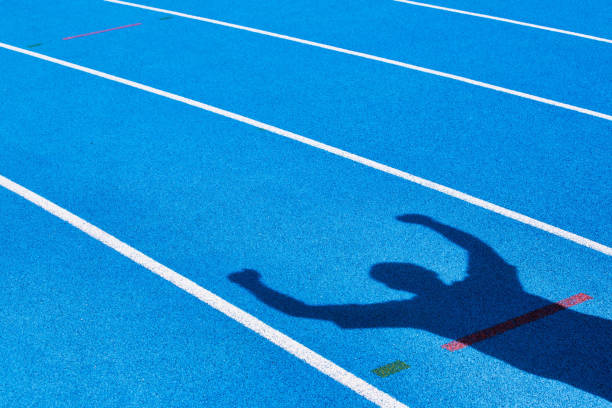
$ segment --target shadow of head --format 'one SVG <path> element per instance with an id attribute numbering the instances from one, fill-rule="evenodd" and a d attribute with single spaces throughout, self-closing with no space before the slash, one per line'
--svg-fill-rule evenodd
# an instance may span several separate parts
<path id="1" fill-rule="evenodd" d="M 436 221 L 430 217 L 425 215 L 419 214 L 406 214 L 395 217 L 397 220 L 403 222 L 411 224 L 429 226 L 436 223 Z"/>
<path id="2" fill-rule="evenodd" d="M 384 284 L 391 289 L 405 291 L 420 295 L 435 293 L 448 287 L 438 277 L 437 273 L 414 264 L 406 263 L 381 263 L 373 266 L 370 271 L 370 276 L 375 280 Z"/>

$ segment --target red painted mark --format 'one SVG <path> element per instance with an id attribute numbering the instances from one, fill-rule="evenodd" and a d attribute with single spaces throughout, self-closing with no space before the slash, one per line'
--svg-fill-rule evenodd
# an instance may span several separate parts
<path id="1" fill-rule="evenodd" d="M 69 37 L 63 38 L 63 40 L 68 40 L 81 37 L 97 34 L 115 30 L 141 25 L 143 23 L 136 23 L 134 24 L 133 24 L 117 27 L 107 29 L 89 33 L 81 34 Z"/>
<path id="2" fill-rule="evenodd" d="M 466 347 L 473 344 L 523 325 L 555 313 L 593 298 L 588 295 L 580 293 L 571 297 L 549 305 L 520 316 L 486 329 L 482 330 L 459 339 L 443 345 L 442 347 L 450 351 L 455 351 Z"/>

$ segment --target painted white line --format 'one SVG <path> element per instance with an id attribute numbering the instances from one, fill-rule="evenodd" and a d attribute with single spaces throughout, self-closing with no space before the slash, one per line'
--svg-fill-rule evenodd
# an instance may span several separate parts
<path id="1" fill-rule="evenodd" d="M 343 385 L 380 407 L 397 408 L 409 408 L 392 397 L 279 331 L 180 274 L 163 265 L 139 251 L 63 208 L 18 184 L 0 175 L 0 185 L 75 227 L 91 237 L 116 251 L 127 258 L 140 265 L 244 326 Z"/>
<path id="2" fill-rule="evenodd" d="M 612 115 L 599 112 L 518 91 L 487 83 L 452 74 L 402 62 L 342 48 L 289 36 L 221 21 L 178 12 L 119 0 L 104 0 L 109 2 L 178 16 L 223 26 L 251 32 L 320 48 L 363 58 L 397 66 L 433 75 L 450 79 L 527 99 L 596 117 L 612 121 Z"/>
<path id="3" fill-rule="evenodd" d="M 424 3 L 407 0 L 393 0 L 395 1 L 412 5 L 440 10 L 472 16 L 499 21 L 533 28 L 559 33 L 607 43 L 612 44 L 612 40 L 600 37 L 593 36 L 570 31 L 544 26 L 523 22 L 515 20 L 488 15 L 450 8 Z"/>
<path id="4" fill-rule="evenodd" d="M 612 248 L 559 228 L 470 195 L 380 163 L 346 151 L 262 122 L 185 97 L 129 80 L 49 56 L 13 46 L 0 42 L 0 47 L 84 72 L 164 97 L 250 125 L 298 142 L 308 145 L 335 155 L 423 186 L 515 220 L 592 249 L 612 257 Z"/>

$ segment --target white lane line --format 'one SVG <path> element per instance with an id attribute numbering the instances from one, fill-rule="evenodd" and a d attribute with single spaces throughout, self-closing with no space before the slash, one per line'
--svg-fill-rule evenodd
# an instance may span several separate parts
<path id="1" fill-rule="evenodd" d="M 364 398 L 381 407 L 390 408 L 409 408 L 392 397 L 279 331 L 180 274 L 163 265 L 139 251 L 63 208 L 18 184 L 0 175 L 0 185 L 75 227 L 91 237 L 116 251 L 127 258 L 140 265 L 244 326 L 343 385 L 349 388 Z"/>
<path id="2" fill-rule="evenodd" d="M 109 2 L 182 17 L 255 33 L 299 43 L 333 51 L 393 65 L 433 75 L 450 79 L 527 99 L 596 117 L 612 121 L 612 115 L 599 112 L 522 92 L 483 82 L 452 74 L 377 56 L 298 38 L 253 28 L 197 16 L 169 10 L 118 0 L 104 0 Z"/>
<path id="3" fill-rule="evenodd" d="M 408 0 L 394 0 L 394 1 L 408 4 L 423 7 L 441 10 L 461 14 L 499 21 L 539 29 L 588 39 L 612 44 L 612 40 L 608 39 L 575 32 L 544 26 L 523 22 L 515 20 L 477 13 L 456 9 Z"/>
<path id="4" fill-rule="evenodd" d="M 300 135 L 250 118 L 182 96 L 109 74 L 62 60 L 0 42 L 0 47 L 37 58 L 73 69 L 84 72 L 164 97 L 250 125 L 298 142 L 302 143 L 366 166 L 409 181 L 507 217 L 600 252 L 604 254 L 612 256 L 612 248 L 586 238 L 497 205 L 462 192 L 411 174 L 363 157 Z"/>

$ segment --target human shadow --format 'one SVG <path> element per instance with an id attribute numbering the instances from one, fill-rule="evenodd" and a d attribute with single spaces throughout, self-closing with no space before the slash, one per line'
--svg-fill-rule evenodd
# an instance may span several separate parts
<path id="1" fill-rule="evenodd" d="M 404 215 L 396 218 L 402 222 L 424 226 L 440 234 L 448 240 L 467 251 L 469 258 L 466 279 L 449 285 L 441 281 L 435 272 L 411 263 L 379 263 L 371 268 L 369 276 L 391 288 L 416 294 L 412 299 L 368 304 L 310 305 L 268 287 L 261 282 L 259 273 L 253 270 L 245 270 L 231 274 L 228 279 L 246 289 L 265 304 L 291 316 L 331 321 L 344 329 L 363 328 L 413 328 L 425 330 L 450 339 L 457 339 L 548 305 L 551 301 L 525 292 L 518 279 L 516 268 L 508 263 L 489 246 L 474 236 L 422 215 Z M 470 347 L 529 373 L 563 382 L 612 402 L 612 321 L 568 309 L 483 341 L 474 343 Z"/>

